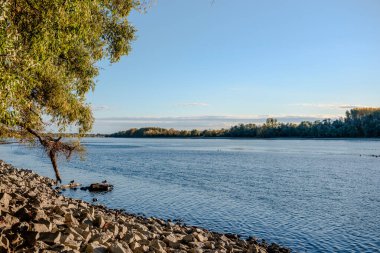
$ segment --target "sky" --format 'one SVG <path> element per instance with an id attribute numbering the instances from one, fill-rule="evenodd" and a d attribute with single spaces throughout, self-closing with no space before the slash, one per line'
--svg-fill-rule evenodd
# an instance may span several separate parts
<path id="1" fill-rule="evenodd" d="M 132 44 L 132 51 L 119 62 L 111 65 L 105 61 L 98 63 L 101 68 L 95 91 L 89 95 L 88 101 L 93 106 L 95 120 L 94 133 L 109 133 L 136 127 L 154 126 L 183 129 L 202 129 L 227 127 L 239 123 L 260 123 L 268 117 L 275 117 L 284 122 L 342 117 L 349 108 L 368 106 L 380 108 L 380 0 L 374 0 L 214 0 L 184 0 L 178 1 L 156 0 L 146 13 L 133 12 L 129 19 L 137 30 L 137 38 Z"/>

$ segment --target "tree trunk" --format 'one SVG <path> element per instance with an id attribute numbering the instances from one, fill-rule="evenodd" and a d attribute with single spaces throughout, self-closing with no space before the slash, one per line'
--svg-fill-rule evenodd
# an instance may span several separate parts
<path id="1" fill-rule="evenodd" d="M 58 168 L 56 160 L 56 155 L 54 151 L 50 150 L 49 152 L 49 156 L 55 172 L 57 182 L 61 183 L 62 182 Z"/>
<path id="2" fill-rule="evenodd" d="M 48 150 L 47 149 L 49 157 L 51 161 L 53 168 L 55 172 L 56 178 L 56 183 L 60 183 L 62 182 L 58 168 L 58 167 L 56 159 L 56 150 L 52 149 Z M 49 140 L 44 140 L 42 136 L 31 128 L 26 128 L 27 131 L 35 136 L 39 141 L 41 145 L 45 148 L 47 148 Z M 55 140 L 55 142 L 59 142 L 61 138 L 60 136 L 59 138 Z"/>

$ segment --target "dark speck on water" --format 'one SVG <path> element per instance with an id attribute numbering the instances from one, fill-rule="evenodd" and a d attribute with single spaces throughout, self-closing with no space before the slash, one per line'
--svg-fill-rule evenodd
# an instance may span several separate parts
<path id="1" fill-rule="evenodd" d="M 206 228 L 215 231 L 257 240 L 265 239 L 269 246 L 273 242 L 293 249 L 298 252 L 380 252 L 380 160 L 378 156 L 380 149 L 380 141 L 367 139 L 337 140 L 301 140 L 274 139 L 268 140 L 246 139 L 128 139 L 94 138 L 83 140 L 87 150 L 87 158 L 84 162 L 74 156 L 71 162 L 60 161 L 62 175 L 67 184 L 72 178 L 85 186 L 106 180 L 116 186 L 112 192 L 100 193 L 85 191 L 63 191 L 64 195 L 89 201 L 96 200 L 101 204 L 116 209 L 125 209 L 132 213 L 157 217 Z M 40 174 L 54 178 L 54 174 L 48 159 L 40 150 L 27 148 L 17 144 L 0 145 L 0 158 L 18 167 L 29 168 Z M 274 243 L 273 252 L 277 251 Z"/>

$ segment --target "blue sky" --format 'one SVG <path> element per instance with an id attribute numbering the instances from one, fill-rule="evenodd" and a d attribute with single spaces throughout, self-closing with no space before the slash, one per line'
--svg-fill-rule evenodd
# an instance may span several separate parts
<path id="1" fill-rule="evenodd" d="M 118 63 L 111 65 L 105 62 L 99 63 L 102 67 L 94 94 L 90 94 L 88 100 L 93 106 L 96 120 L 93 132 L 108 133 L 133 127 L 152 126 L 172 127 L 181 129 L 226 127 L 241 122 L 261 122 L 265 117 L 273 116 L 285 121 L 343 116 L 344 111 L 354 106 L 380 106 L 380 0 L 245 0 L 185 0 L 179 1 L 157 0 L 146 14 L 133 12 L 129 19 L 138 30 L 132 52 Z"/>

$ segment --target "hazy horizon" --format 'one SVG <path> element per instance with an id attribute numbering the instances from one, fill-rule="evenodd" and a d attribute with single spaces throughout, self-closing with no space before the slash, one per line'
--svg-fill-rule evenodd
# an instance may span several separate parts
<path id="1" fill-rule="evenodd" d="M 133 128 L 155 127 L 166 128 L 173 128 L 179 130 L 190 130 L 195 129 L 199 130 L 216 129 L 229 128 L 234 125 L 251 123 L 258 124 L 264 124 L 267 118 L 276 118 L 279 122 L 286 123 L 299 123 L 303 121 L 309 121 L 313 122 L 317 120 L 330 119 L 336 119 L 344 116 L 345 115 L 337 116 L 326 116 L 321 115 L 320 117 L 300 116 L 281 116 L 261 115 L 259 116 L 204 116 L 182 117 L 113 117 L 96 119 L 92 133 L 97 134 L 108 134 Z M 95 131 L 99 129 L 104 131 Z"/>

